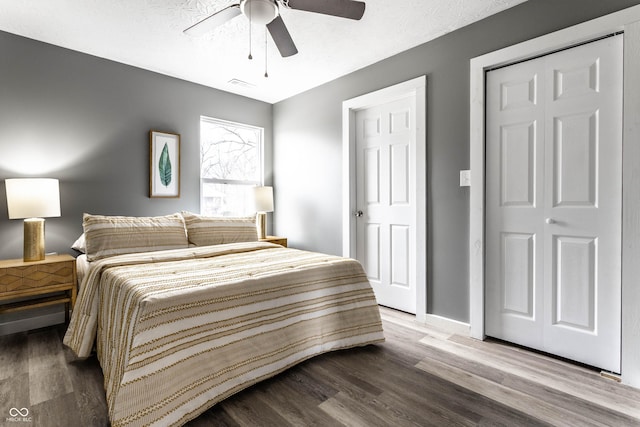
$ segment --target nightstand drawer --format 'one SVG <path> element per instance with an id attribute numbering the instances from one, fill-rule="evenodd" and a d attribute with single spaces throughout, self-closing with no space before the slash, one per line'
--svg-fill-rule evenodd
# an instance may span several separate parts
<path id="1" fill-rule="evenodd" d="M 21 260 L 6 260 L 0 261 L 0 301 L 9 301 L 0 305 L 0 313 L 5 313 L 56 304 L 65 304 L 65 320 L 69 321 L 69 311 L 75 303 L 76 295 L 76 281 L 75 258 L 69 255 L 49 255 L 43 261 L 25 262 Z M 20 301 L 10 301 L 23 297 L 39 297 Z"/>
<path id="2" fill-rule="evenodd" d="M 57 288 L 56 285 L 73 283 L 74 273 L 74 261 L 69 260 L 61 262 L 9 267 L 2 268 L 0 265 L 0 293 L 9 293 L 32 290 L 35 288 L 41 289 L 49 287 Z"/>

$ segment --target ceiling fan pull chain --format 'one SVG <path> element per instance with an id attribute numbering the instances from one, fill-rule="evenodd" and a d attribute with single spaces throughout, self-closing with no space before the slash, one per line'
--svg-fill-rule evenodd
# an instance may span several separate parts
<path id="1" fill-rule="evenodd" d="M 268 67 L 268 63 L 267 46 L 268 35 L 267 34 L 267 29 L 265 25 L 265 72 L 264 77 L 267 78 L 268 78 L 268 70 L 267 72 Z"/>
<path id="2" fill-rule="evenodd" d="M 252 14 L 251 12 L 252 4 L 250 1 L 249 6 L 249 52 L 248 59 L 251 60 L 253 59 L 251 51 L 252 51 L 252 39 L 251 35 L 252 31 Z"/>

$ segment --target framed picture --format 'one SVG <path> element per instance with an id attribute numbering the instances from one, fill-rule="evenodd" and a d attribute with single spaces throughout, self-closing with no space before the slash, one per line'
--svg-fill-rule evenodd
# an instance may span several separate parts
<path id="1" fill-rule="evenodd" d="M 149 197 L 168 198 L 178 198 L 180 195 L 180 135 L 176 134 L 151 130 L 149 133 L 150 145 L 150 190 Z"/>

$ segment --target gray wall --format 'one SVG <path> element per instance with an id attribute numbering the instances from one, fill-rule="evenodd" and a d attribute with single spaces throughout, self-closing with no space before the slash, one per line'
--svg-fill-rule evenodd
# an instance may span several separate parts
<path id="1" fill-rule="evenodd" d="M 132 67 L 5 33 L 0 34 L 0 259 L 22 257 L 22 220 L 7 220 L 4 178 L 42 176 L 60 179 L 61 217 L 46 219 L 46 250 L 73 253 L 69 246 L 82 232 L 82 213 L 133 215 L 162 215 L 186 209 L 199 212 L 199 117 L 203 115 L 265 127 L 266 181 L 272 181 L 272 105 Z M 152 199 L 148 197 L 149 175 L 149 147 L 148 132 L 152 129 L 181 134 L 181 197 L 177 199 Z"/>
<path id="2" fill-rule="evenodd" d="M 469 322 L 468 246 L 469 189 L 459 187 L 459 170 L 469 168 L 469 60 L 474 57 L 640 3 L 636 0 L 529 0 L 523 4 L 297 96 L 275 104 L 274 115 L 275 225 L 275 233 L 288 237 L 290 245 L 335 254 L 342 253 L 341 215 L 342 125 L 342 101 L 422 75 L 427 75 L 427 218 L 428 223 L 427 298 L 429 313 L 465 322 Z"/>
<path id="3" fill-rule="evenodd" d="M 69 247 L 82 232 L 82 213 L 153 216 L 188 210 L 199 211 L 199 117 L 203 115 L 260 126 L 265 129 L 266 183 L 272 182 L 272 105 L 132 67 L 5 33 L 0 31 L 0 259 L 22 258 L 23 230 L 22 220 L 8 220 L 4 179 L 18 177 L 51 177 L 60 179 L 61 217 L 46 219 L 46 252 L 76 253 Z M 149 199 L 149 133 L 152 129 L 181 134 L 181 197 L 176 199 Z M 40 309 L 0 315 L 0 335 L 57 323 L 64 319 L 61 304 Z"/>

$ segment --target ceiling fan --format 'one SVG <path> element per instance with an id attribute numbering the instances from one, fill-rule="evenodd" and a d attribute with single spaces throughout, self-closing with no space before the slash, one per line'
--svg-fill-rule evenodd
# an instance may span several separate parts
<path id="1" fill-rule="evenodd" d="M 253 23 L 266 26 L 281 55 L 285 57 L 295 55 L 298 51 L 279 13 L 279 8 L 283 7 L 291 9 L 311 12 L 357 20 L 361 19 L 365 10 L 365 2 L 353 0 L 241 0 L 238 4 L 231 5 L 215 13 L 184 30 L 184 34 L 195 35 L 202 35 L 208 32 L 239 15 L 243 14 Z"/>

